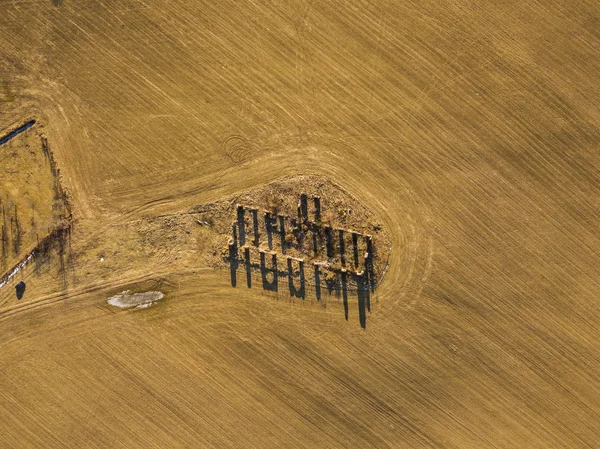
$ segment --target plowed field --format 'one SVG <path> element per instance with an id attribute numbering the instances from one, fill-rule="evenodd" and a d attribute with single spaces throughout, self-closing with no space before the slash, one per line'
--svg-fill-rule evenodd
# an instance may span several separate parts
<path id="1" fill-rule="evenodd" d="M 42 237 L 67 227 L 0 289 L 0 447 L 13 448 L 245 448 L 593 448 L 600 442 L 600 83 L 600 3 L 592 1 L 535 2 L 437 1 L 140 1 L 2 0 L 0 4 L 0 138 L 18 125 L 35 118 L 34 126 L 0 146 L 0 191 L 23 211 L 25 236 L 18 255 L 10 242 L 1 276 L 35 248 L 34 231 Z M 278 291 L 263 290 L 257 269 L 250 289 L 242 259 L 234 266 L 227 253 L 236 202 L 294 218 L 296 197 L 305 191 L 322 197 L 326 225 L 372 234 L 377 247 L 376 272 L 384 274 L 369 295 L 369 310 L 353 292 L 347 300 L 337 287 L 319 297 L 309 288 L 304 298 L 293 296 L 280 278 Z M 43 134 L 57 169 L 55 184 L 35 152 Z M 289 256 L 313 258 L 300 236 Z M 330 258 L 322 270 L 341 273 L 342 259 Z M 22 280 L 28 285 L 21 301 L 15 296 L 15 284 Z M 237 267 L 238 283 L 233 287 L 231 270 Z M 322 181 L 295 185 L 293 179 Z M 32 178 L 48 188 L 33 189 Z M 37 228 L 30 221 L 40 210 Z"/>

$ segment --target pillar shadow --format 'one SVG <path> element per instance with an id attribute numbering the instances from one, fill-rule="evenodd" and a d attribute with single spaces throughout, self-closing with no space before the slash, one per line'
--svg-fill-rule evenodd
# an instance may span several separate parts
<path id="1" fill-rule="evenodd" d="M 358 234 L 355 232 L 352 233 L 353 253 L 355 267 L 358 267 L 359 261 L 358 240 Z"/>
<path id="2" fill-rule="evenodd" d="M 247 287 L 251 289 L 252 283 L 252 268 L 250 256 L 250 248 L 246 247 L 244 251 L 245 255 L 245 267 L 247 282 Z"/>
<path id="3" fill-rule="evenodd" d="M 258 210 L 256 209 L 251 209 L 251 211 L 253 219 L 253 226 L 254 240 L 253 242 L 254 246 L 259 246 L 259 227 L 258 214 Z"/>
<path id="4" fill-rule="evenodd" d="M 312 239 L 313 251 L 315 256 L 319 255 L 318 254 L 319 244 L 319 226 L 315 224 L 314 223 L 311 227 Z"/>
<path id="5" fill-rule="evenodd" d="M 287 272 L 290 295 L 297 298 L 305 299 L 305 290 L 304 267 L 304 263 L 299 261 L 299 274 L 300 286 L 298 289 L 294 284 L 294 274 L 292 260 L 291 258 L 287 258 L 287 266 L 288 272 Z"/>
<path id="6" fill-rule="evenodd" d="M 318 301 L 322 300 L 321 299 L 321 295 L 320 274 L 319 266 L 315 264 L 314 267 L 315 288 L 315 295 Z"/>
<path id="7" fill-rule="evenodd" d="M 331 258 L 332 257 L 334 256 L 333 239 L 333 234 L 332 229 L 330 226 L 326 226 L 325 229 L 326 249 L 327 253 L 327 257 Z"/>
<path id="8" fill-rule="evenodd" d="M 314 198 L 313 196 L 314 205 L 315 222 L 320 222 L 321 218 L 321 206 L 320 197 L 316 196 Z"/>
<path id="9" fill-rule="evenodd" d="M 230 267 L 231 283 L 232 287 L 236 287 L 237 283 L 237 275 L 238 261 L 237 257 L 238 253 L 237 248 L 237 244 L 234 242 L 229 242 L 229 257 Z"/>
<path id="10" fill-rule="evenodd" d="M 272 219 L 271 214 L 267 212 L 264 216 L 266 232 L 267 232 L 267 241 L 269 250 L 272 250 L 273 246 L 272 237 Z"/>
<path id="11" fill-rule="evenodd" d="M 282 254 L 286 254 L 286 243 L 285 239 L 286 235 L 285 228 L 285 218 L 282 214 L 278 216 L 279 224 L 279 230 L 281 245 Z"/>
<path id="12" fill-rule="evenodd" d="M 372 292 L 376 291 L 375 290 L 376 284 L 376 280 L 375 276 L 373 259 L 371 256 L 369 262 L 368 271 L 369 287 Z"/>
<path id="13" fill-rule="evenodd" d="M 359 321 L 362 328 L 366 330 L 366 310 L 368 309 L 370 313 L 370 288 L 367 277 L 364 275 L 355 275 L 356 282 L 357 286 L 358 304 L 359 314 Z"/>
<path id="14" fill-rule="evenodd" d="M 343 228 L 338 230 L 339 238 L 339 243 L 340 259 L 342 266 L 345 266 L 346 262 L 345 255 L 345 243 L 344 232 Z"/>
<path id="15" fill-rule="evenodd" d="M 266 268 L 266 255 L 264 252 L 260 252 L 260 266 L 263 289 L 276 292 L 278 291 L 278 280 L 277 259 L 275 254 L 272 254 L 271 259 L 271 268 Z M 267 280 L 270 273 L 273 277 L 272 281 Z"/>
<path id="16" fill-rule="evenodd" d="M 302 219 L 306 222 L 308 219 L 308 202 L 307 194 L 305 193 L 301 193 L 300 198 L 300 211 Z"/>
<path id="17" fill-rule="evenodd" d="M 364 275 L 368 286 L 374 293 L 375 289 L 375 277 L 374 272 L 372 255 L 370 253 L 366 253 L 364 259 Z"/>
<path id="18" fill-rule="evenodd" d="M 344 309 L 345 317 L 346 321 L 348 321 L 349 311 L 348 302 L 347 281 L 347 273 L 346 271 L 342 271 L 341 276 L 342 292 Z"/>
<path id="19" fill-rule="evenodd" d="M 243 206 L 239 205 L 237 205 L 237 220 L 239 231 L 239 242 L 240 246 L 246 245 L 245 244 L 245 238 L 246 234 L 245 227 L 245 212 Z"/>

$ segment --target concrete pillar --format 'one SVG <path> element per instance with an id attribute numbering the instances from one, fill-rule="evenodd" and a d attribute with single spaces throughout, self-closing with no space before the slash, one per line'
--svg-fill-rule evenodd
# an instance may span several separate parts
<path id="1" fill-rule="evenodd" d="M 282 214 L 278 216 L 279 224 L 279 231 L 281 243 L 281 246 L 282 254 L 286 254 L 286 244 L 285 239 L 286 235 L 285 226 L 285 218 Z"/>
<path id="2" fill-rule="evenodd" d="M 341 263 L 344 267 L 346 262 L 345 255 L 345 241 L 344 232 L 343 228 L 338 230 L 339 240 L 339 246 Z"/>
<path id="3" fill-rule="evenodd" d="M 327 257 L 332 258 L 330 257 L 334 257 L 333 236 L 332 229 L 330 226 L 326 226 L 325 229 L 326 248 L 327 252 Z"/>
<path id="4" fill-rule="evenodd" d="M 321 297 L 320 275 L 320 269 L 318 264 L 314 262 L 313 266 L 314 270 L 315 288 L 315 294 L 318 301 L 320 301 Z"/>
<path id="5" fill-rule="evenodd" d="M 371 235 L 365 236 L 367 248 L 368 260 L 364 262 L 366 262 L 365 266 L 368 273 L 368 277 L 370 285 L 372 291 L 374 291 L 376 282 L 374 268 L 374 252 L 373 239 Z"/>
<path id="6" fill-rule="evenodd" d="M 320 222 L 321 218 L 321 202 L 320 197 L 316 196 L 314 198 L 313 196 L 315 215 L 315 222 Z"/>
<path id="7" fill-rule="evenodd" d="M 370 253 L 365 253 L 364 260 L 365 274 L 365 278 L 368 282 L 372 291 L 374 291 L 376 282 L 374 270 L 374 265 L 372 257 Z"/>
<path id="8" fill-rule="evenodd" d="M 296 243 L 297 243 L 299 247 L 303 247 L 304 243 L 305 236 L 302 231 L 301 226 L 299 226 L 297 218 L 290 218 L 290 227 Z"/>
<path id="9" fill-rule="evenodd" d="M 290 296 L 300 297 L 300 298 L 304 299 L 305 297 L 304 268 L 304 262 L 301 260 L 288 257 L 287 260 L 288 277 L 288 281 Z M 294 279 L 293 260 L 298 261 L 299 267 L 300 286 L 298 289 L 294 284 Z"/>
<path id="10" fill-rule="evenodd" d="M 231 239 L 228 241 L 229 253 L 229 257 L 235 259 L 237 259 L 238 255 L 238 247 L 236 243 L 233 239 Z"/>
<path id="11" fill-rule="evenodd" d="M 371 235 L 366 235 L 365 237 L 367 252 L 370 254 L 371 258 L 372 258 L 374 254 L 373 247 L 373 240 Z"/>
<path id="12" fill-rule="evenodd" d="M 355 267 L 358 269 L 359 263 L 359 256 L 358 239 L 358 235 L 356 232 L 352 232 L 353 253 Z"/>
<path id="13" fill-rule="evenodd" d="M 237 247 L 238 242 L 237 229 L 238 228 L 237 223 L 235 220 L 232 224 L 232 237 L 233 241 Z"/>
<path id="14" fill-rule="evenodd" d="M 307 194 L 305 193 L 301 193 L 300 198 L 300 206 L 301 216 L 302 220 L 306 222 L 308 219 L 308 205 L 307 200 L 308 202 Z"/>
<path id="15" fill-rule="evenodd" d="M 304 287 L 305 283 L 304 264 L 304 262 L 303 260 L 299 260 L 299 267 L 300 277 L 300 281 L 303 287 Z"/>
<path id="16" fill-rule="evenodd" d="M 264 215 L 265 226 L 267 235 L 267 241 L 269 250 L 272 250 L 272 220 L 271 213 L 267 211 Z"/>
<path id="17" fill-rule="evenodd" d="M 229 251 L 230 272 L 231 278 L 231 285 L 236 288 L 237 281 L 238 255 L 238 251 L 237 244 L 235 240 L 231 239 L 228 243 Z"/>
<path id="18" fill-rule="evenodd" d="M 251 272 L 252 274 L 251 267 L 250 248 L 245 246 L 244 250 L 245 256 L 245 263 L 247 282 L 247 288 L 251 288 L 252 279 L 251 278 Z"/>
<path id="19" fill-rule="evenodd" d="M 239 231 L 239 236 L 240 246 L 246 245 L 245 244 L 245 213 L 244 208 L 243 206 L 238 204 L 236 207 L 237 209 L 237 220 Z"/>
<path id="20" fill-rule="evenodd" d="M 254 246 L 258 247 L 259 245 L 259 225 L 258 210 L 256 209 L 251 209 L 251 211 L 253 219 L 253 226 L 254 240 L 253 242 Z"/>
<path id="21" fill-rule="evenodd" d="M 271 254 L 271 268 L 266 268 L 266 255 L 264 251 L 260 251 L 260 264 L 263 287 L 264 290 L 278 291 L 278 275 L 277 258 L 275 253 Z M 269 282 L 267 279 L 267 275 L 269 272 L 273 272 L 273 280 Z"/>

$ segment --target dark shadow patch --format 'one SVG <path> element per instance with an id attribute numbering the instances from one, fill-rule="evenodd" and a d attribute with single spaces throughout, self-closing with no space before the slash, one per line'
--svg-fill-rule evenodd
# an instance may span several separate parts
<path id="1" fill-rule="evenodd" d="M 25 292 L 26 286 L 25 282 L 23 281 L 21 281 L 15 286 L 17 299 L 20 300 L 22 299 Z"/>
<path id="2" fill-rule="evenodd" d="M 257 247 L 259 246 L 260 239 L 259 228 L 258 210 L 256 209 L 251 209 L 252 216 L 253 222 L 253 230 L 254 236 L 253 245 Z"/>
<path id="3" fill-rule="evenodd" d="M 238 262 L 237 255 L 238 257 L 237 244 L 233 242 L 229 244 L 229 257 L 230 267 L 231 283 L 232 287 L 236 287 L 237 283 L 237 274 Z"/>
<path id="4" fill-rule="evenodd" d="M 278 291 L 278 281 L 277 258 L 275 254 L 271 254 L 271 268 L 266 268 L 266 254 L 261 251 L 260 254 L 260 266 L 263 289 L 276 292 Z M 268 277 L 272 276 L 272 280 L 269 281 Z"/>
<path id="5" fill-rule="evenodd" d="M 296 288 L 294 281 L 293 259 L 288 257 L 287 262 L 288 273 L 287 272 L 290 295 L 297 298 L 305 299 L 305 284 L 304 267 L 304 263 L 298 260 L 299 268 L 299 275 L 300 287 Z"/>
<path id="6" fill-rule="evenodd" d="M 320 271 L 319 267 L 316 263 L 314 266 L 315 290 L 315 295 L 318 301 L 322 300 L 321 299 Z"/>
<path id="7" fill-rule="evenodd" d="M 352 232 L 353 252 L 354 263 L 357 268 L 359 265 L 359 255 L 358 238 L 358 234 L 354 232 Z"/>
<path id="8" fill-rule="evenodd" d="M 343 302 L 344 308 L 345 320 L 348 321 L 349 311 L 348 299 L 347 282 L 347 273 L 344 271 L 342 271 L 341 276 L 342 292 Z"/>
<path id="9" fill-rule="evenodd" d="M 251 289 L 252 283 L 252 268 L 250 254 L 250 248 L 245 248 L 245 266 L 247 281 L 247 287 Z"/>
<path id="10" fill-rule="evenodd" d="M 1 145 L 7 142 L 21 133 L 25 131 L 34 125 L 37 122 L 34 120 L 30 120 L 19 127 L 15 129 L 10 131 L 6 134 L 1 137 L 0 138 L 0 145 Z"/>
<path id="11" fill-rule="evenodd" d="M 357 285 L 358 304 L 359 314 L 359 321 L 362 328 L 366 330 L 366 313 L 367 309 L 370 313 L 370 286 L 368 280 L 365 275 L 356 275 L 355 277 Z"/>

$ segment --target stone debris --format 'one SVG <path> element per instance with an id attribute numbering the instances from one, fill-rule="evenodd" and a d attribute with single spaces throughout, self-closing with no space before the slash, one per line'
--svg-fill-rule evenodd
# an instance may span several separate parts
<path id="1" fill-rule="evenodd" d="M 109 298 L 107 302 L 111 305 L 122 308 L 132 308 L 140 309 L 149 307 L 164 297 L 163 293 L 159 291 L 151 291 L 139 293 L 131 293 L 127 290 Z"/>

